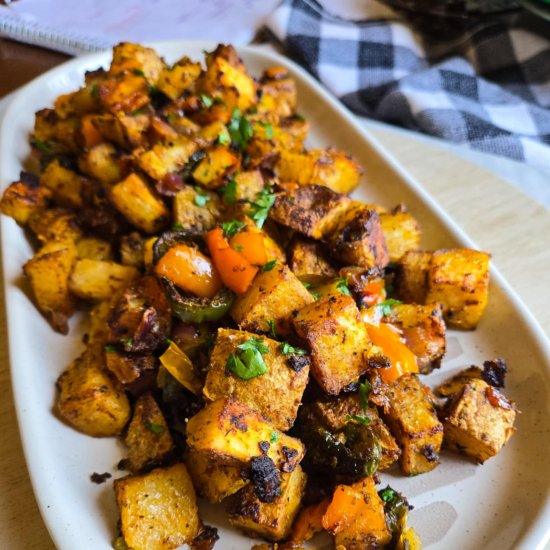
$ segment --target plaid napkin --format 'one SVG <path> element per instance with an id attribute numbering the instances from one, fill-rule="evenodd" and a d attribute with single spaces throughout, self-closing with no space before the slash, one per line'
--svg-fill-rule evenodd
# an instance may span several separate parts
<path id="1" fill-rule="evenodd" d="M 314 0 L 285 0 L 266 22 L 267 29 L 283 46 L 287 53 L 306 68 L 357 114 L 385 121 L 459 143 L 465 143 L 475 149 L 508 157 L 550 169 L 550 40 L 515 26 L 511 28 L 498 21 L 480 24 L 462 35 L 448 40 L 428 41 L 415 32 L 399 15 L 386 9 L 372 10 L 376 2 L 364 2 L 366 19 L 357 20 L 335 16 Z"/>

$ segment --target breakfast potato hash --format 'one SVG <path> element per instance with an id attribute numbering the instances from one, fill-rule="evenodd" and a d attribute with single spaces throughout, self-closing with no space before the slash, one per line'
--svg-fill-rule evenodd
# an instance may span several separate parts
<path id="1" fill-rule="evenodd" d="M 481 463 L 498 453 L 513 433 L 516 408 L 502 393 L 507 364 L 500 358 L 466 370 L 432 393 L 424 377 L 442 364 L 448 329 L 475 330 L 488 301 L 489 253 L 461 248 L 428 251 L 421 248 L 421 224 L 405 206 L 365 204 L 350 198 L 364 171 L 356 159 L 337 149 L 307 149 L 308 122 L 298 111 L 295 82 L 285 67 L 269 67 L 260 75 L 251 75 L 233 47 L 221 44 L 199 61 L 183 57 L 171 65 L 150 48 L 124 42 L 114 48 L 111 66 L 86 73 L 82 88 L 58 97 L 53 106 L 37 111 L 31 140 L 36 172 L 25 172 L 3 192 L 0 209 L 36 237 L 36 253 L 22 267 L 37 307 L 55 331 L 67 334 L 71 315 L 85 303 L 91 304 L 91 323 L 84 350 L 59 377 L 55 411 L 61 420 L 91 437 L 120 436 L 128 450 L 122 466 L 129 474 L 114 481 L 114 495 L 120 511 L 119 534 L 112 533 L 115 548 L 170 550 L 188 542 L 193 548 L 212 548 L 220 536 L 201 520 L 197 496 L 224 507 L 231 527 L 270 542 L 253 548 L 300 548 L 319 531 L 331 535 L 338 550 L 421 548 L 420 538 L 407 522 L 408 500 L 393 488 L 380 486 L 380 470 L 400 468 L 405 476 L 426 473 L 440 465 L 443 445 Z"/>

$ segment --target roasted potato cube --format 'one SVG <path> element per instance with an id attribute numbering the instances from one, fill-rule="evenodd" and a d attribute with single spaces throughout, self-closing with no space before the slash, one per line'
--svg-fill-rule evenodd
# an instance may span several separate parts
<path id="1" fill-rule="evenodd" d="M 294 114 L 297 102 L 297 95 L 295 81 L 290 76 L 286 67 L 274 66 L 265 70 L 260 81 L 260 99 L 258 103 L 258 112 L 269 117 L 276 117 L 277 120 L 289 117 Z"/>
<path id="2" fill-rule="evenodd" d="M 23 225 L 28 222 L 32 214 L 37 212 L 46 208 L 53 194 L 50 189 L 40 184 L 38 178 L 28 173 L 22 172 L 19 180 L 12 183 L 5 190 L 0 201 L 0 212 L 15 219 L 16 222 Z"/>
<path id="3" fill-rule="evenodd" d="M 74 115 L 81 115 L 95 111 L 99 106 L 96 92 L 97 88 L 97 82 L 90 82 L 85 86 L 74 92 L 58 96 L 54 103 L 55 111 L 61 118 L 67 118 Z"/>
<path id="4" fill-rule="evenodd" d="M 113 57 L 109 71 L 109 75 L 116 75 L 128 71 L 141 74 L 152 84 L 156 84 L 159 77 L 165 65 L 161 58 L 154 49 L 148 48 L 138 44 L 127 42 L 122 42 L 113 47 Z"/>
<path id="5" fill-rule="evenodd" d="M 264 181 L 260 171 L 258 170 L 250 170 L 237 173 L 234 177 L 236 188 L 236 200 L 247 200 L 251 201 L 256 200 L 258 195 L 264 188 Z"/>
<path id="6" fill-rule="evenodd" d="M 158 370 L 157 360 L 154 355 L 149 354 L 145 355 L 132 353 L 133 354 L 118 351 L 114 345 L 107 345 L 105 348 L 105 365 L 108 371 L 112 373 L 118 381 L 125 389 L 130 390 L 135 388 L 140 389 L 148 386 L 151 380 L 155 381 Z"/>
<path id="7" fill-rule="evenodd" d="M 389 257 L 378 214 L 363 204 L 355 202 L 338 218 L 328 234 L 325 234 L 324 239 L 328 244 L 333 255 L 342 262 L 351 265 L 357 265 L 361 267 L 383 269 L 389 262 Z"/>
<path id="8" fill-rule="evenodd" d="M 170 213 L 163 201 L 158 197 L 154 193 L 142 178 L 136 174 L 132 173 L 127 178 L 113 186 L 111 190 L 111 200 L 114 205 L 123 215 L 127 220 L 138 228 L 147 233 L 156 233 L 162 229 L 167 223 L 170 217 Z"/>
<path id="9" fill-rule="evenodd" d="M 256 336 L 249 332 L 220 328 L 212 351 L 203 393 L 206 399 L 211 401 L 230 396 L 260 413 L 265 418 L 270 420 L 277 429 L 285 431 L 291 428 L 297 415 L 302 396 L 308 381 L 309 369 L 308 361 L 289 361 L 290 357 L 297 360 L 297 356 L 283 355 L 280 343 L 274 340 L 264 338 L 262 342 L 269 350 L 263 357 L 268 369 L 267 373 L 245 381 L 236 375 L 227 372 L 226 367 L 230 354 L 238 351 L 237 346 Z"/>
<path id="10" fill-rule="evenodd" d="M 185 91 L 190 88 L 200 75 L 202 70 L 200 63 L 195 63 L 186 56 L 176 62 L 172 67 L 166 68 L 160 73 L 157 84 L 158 89 L 173 101 L 177 99 Z"/>
<path id="11" fill-rule="evenodd" d="M 64 167 L 60 163 L 56 158 L 46 168 L 43 172 L 40 179 L 40 184 L 52 191 L 54 200 L 58 205 L 76 209 L 80 208 L 84 205 L 83 197 L 85 197 L 87 189 L 91 190 L 92 183 L 88 180 L 75 172 Z"/>
<path id="12" fill-rule="evenodd" d="M 114 114 L 119 113 L 132 113 L 147 105 L 150 101 L 149 93 L 150 87 L 146 78 L 140 74 L 136 73 L 126 73 L 102 80 L 98 87 L 99 98 L 102 106 L 105 110 Z"/>
<path id="13" fill-rule="evenodd" d="M 123 430 L 131 415 L 131 409 L 125 393 L 117 389 L 103 367 L 102 355 L 89 348 L 62 373 L 57 382 L 59 393 L 57 397 L 55 407 L 60 416 L 77 430 L 95 437 L 105 437 L 117 435 Z"/>
<path id="14" fill-rule="evenodd" d="M 44 109 L 37 112 L 35 116 L 35 124 L 33 132 L 33 145 L 39 150 L 41 154 L 48 156 L 52 154 L 61 154 L 71 152 L 76 152 L 78 149 L 78 139 L 80 131 L 80 117 L 60 118 L 53 109 Z"/>
<path id="15" fill-rule="evenodd" d="M 176 193 L 173 200 L 173 218 L 174 224 L 179 224 L 183 230 L 190 230 L 195 234 L 201 234 L 211 229 L 215 226 L 220 215 L 219 208 L 219 198 L 215 193 L 199 190 L 195 190 L 191 185 L 185 185 L 181 190 Z"/>
<path id="16" fill-rule="evenodd" d="M 295 236 L 292 240 L 288 247 L 287 251 L 289 260 L 289 265 L 294 274 L 301 280 L 310 283 L 320 282 L 330 278 L 336 277 L 337 271 L 330 261 L 327 253 L 326 246 L 319 242 L 299 236 Z"/>
<path id="17" fill-rule="evenodd" d="M 325 150 L 312 150 L 304 152 L 295 152 L 287 150 L 282 150 L 276 165 L 276 173 L 280 180 L 295 182 L 301 185 L 314 184 L 324 185 L 336 192 L 347 194 L 356 188 L 363 171 L 359 164 L 348 155 L 333 149 Z"/>
<path id="18" fill-rule="evenodd" d="M 405 253 L 412 250 L 417 250 L 419 246 L 421 234 L 420 225 L 416 219 L 402 207 L 399 207 L 390 213 L 383 213 L 379 214 L 382 231 L 384 236 L 391 263 L 399 262 Z"/>
<path id="19" fill-rule="evenodd" d="M 441 304 L 418 305 L 414 304 L 399 304 L 393 307 L 390 314 L 384 317 L 384 322 L 389 322 L 399 328 L 407 346 L 415 355 L 421 373 L 427 374 L 435 368 L 439 368 L 446 349 L 446 329 L 442 314 Z"/>
<path id="20" fill-rule="evenodd" d="M 255 332 L 269 332 L 271 327 L 269 321 L 274 321 L 277 334 L 287 334 L 290 329 L 290 320 L 293 313 L 302 307 L 313 302 L 313 298 L 304 286 L 287 266 L 278 263 L 272 270 L 259 272 L 248 289 L 245 293 L 236 297 L 231 310 L 231 315 L 241 328 Z"/>
<path id="21" fill-rule="evenodd" d="M 272 541 L 278 541 L 287 538 L 290 532 L 294 519 L 299 511 L 307 479 L 306 475 L 298 464 L 292 473 L 282 473 L 280 484 L 280 494 L 271 502 L 264 502 L 258 496 L 253 484 L 246 486 L 233 496 L 227 508 L 230 523 L 253 537 L 259 536 Z"/>
<path id="22" fill-rule="evenodd" d="M 86 151 L 84 151 L 79 159 L 79 167 L 80 171 L 94 178 L 104 185 L 110 185 L 120 181 L 123 177 L 124 172 L 123 167 L 119 159 L 119 155 L 115 147 L 109 143 L 103 143 L 95 146 Z"/>
<path id="23" fill-rule="evenodd" d="M 451 397 L 444 410 L 444 433 L 445 445 L 454 450 L 464 453 L 482 463 L 498 453 L 515 431 L 514 424 L 516 413 L 515 406 L 497 389 L 488 384 L 483 380 L 473 378 L 463 384 L 461 391 Z"/>
<path id="24" fill-rule="evenodd" d="M 216 145 L 207 151 L 205 158 L 202 159 L 194 170 L 192 175 L 197 182 L 209 189 L 214 189 L 220 187 L 225 181 L 227 177 L 239 169 L 240 163 L 239 157 L 229 149 L 220 145 Z"/>
<path id="25" fill-rule="evenodd" d="M 91 122 L 103 138 L 114 143 L 127 150 L 147 144 L 145 133 L 148 129 L 150 125 L 150 117 L 146 114 L 138 114 L 131 116 L 120 113 L 116 115 L 105 113 L 106 114 L 94 115 Z"/>
<path id="26" fill-rule="evenodd" d="M 151 148 L 139 154 L 137 161 L 140 168 L 152 178 L 161 182 L 168 174 L 179 171 L 188 161 L 191 156 L 197 149 L 197 144 L 183 136 L 178 139 L 171 141 L 165 144 L 156 144 Z"/>
<path id="27" fill-rule="evenodd" d="M 132 475 L 115 480 L 114 485 L 116 499 L 121 515 L 121 528 L 123 537 L 128 547 L 134 550 L 167 550 L 174 549 L 193 540 L 201 532 L 201 524 L 194 489 L 190 477 L 184 464 L 179 463 L 169 467 L 155 469 L 143 475 Z"/>
<path id="28" fill-rule="evenodd" d="M 434 398 L 429 389 L 420 382 L 418 375 L 409 373 L 402 376 L 388 387 L 388 394 L 390 407 L 385 419 L 402 450 L 400 462 L 402 471 L 407 475 L 414 475 L 427 472 L 435 468 L 439 463 L 439 453 L 443 438 L 443 427 L 437 417 L 434 405 Z"/>
<path id="29" fill-rule="evenodd" d="M 297 231 L 302 234 L 319 240 L 330 231 L 335 222 L 351 203 L 351 199 L 320 185 L 305 185 L 290 194 L 279 194 L 269 213 L 270 217 L 279 223 Z"/>
<path id="30" fill-rule="evenodd" d="M 397 279 L 399 296 L 405 303 L 426 304 L 427 282 L 427 276 L 431 261 L 432 252 L 411 251 L 407 251 L 400 260 L 400 266 Z"/>
<path id="31" fill-rule="evenodd" d="M 292 321 L 297 334 L 307 342 L 312 352 L 312 364 L 311 371 L 313 376 L 326 393 L 337 395 L 344 387 L 357 380 L 368 368 L 368 359 L 373 347 L 368 336 L 366 326 L 360 319 L 358 310 L 353 298 L 344 294 L 325 297 L 300 309 Z"/>
<path id="32" fill-rule="evenodd" d="M 425 301 L 431 303 L 439 302 L 443 304 L 444 318 L 451 326 L 468 330 L 476 327 L 487 304 L 489 280 L 489 263 L 490 255 L 484 252 L 468 249 L 450 249 L 435 251 L 432 256 L 428 276 L 428 288 Z"/>
<path id="33" fill-rule="evenodd" d="M 221 464 L 214 459 L 210 458 L 207 453 L 201 452 L 191 449 L 187 454 L 185 462 L 194 484 L 197 493 L 212 503 L 217 503 L 240 490 L 249 481 L 245 478 L 246 474 L 244 467 L 226 464 Z"/>
<path id="34" fill-rule="evenodd" d="M 350 486 L 340 485 L 336 487 L 332 501 L 323 519 L 323 525 L 329 524 L 328 531 L 335 534 L 335 545 L 336 549 L 357 550 L 374 550 L 385 547 L 390 543 L 392 536 L 386 524 L 384 508 L 384 503 L 378 494 L 372 478 L 368 477 Z M 341 510 L 341 506 L 345 506 L 345 510 Z"/>
<path id="35" fill-rule="evenodd" d="M 24 273 L 28 278 L 39 309 L 50 322 L 55 330 L 64 334 L 68 333 L 68 318 L 74 310 L 74 301 L 69 291 L 69 278 L 77 256 L 76 245 L 71 241 L 48 241 L 23 267 Z"/>
<path id="36" fill-rule="evenodd" d="M 52 241 L 76 241 L 81 238 L 82 234 L 75 214 L 60 208 L 52 208 L 54 209 L 37 210 L 30 215 L 28 222 L 29 227 L 35 234 L 38 239 L 44 243 Z"/>
<path id="37" fill-rule="evenodd" d="M 113 257 L 113 253 L 111 245 L 105 240 L 93 237 L 85 237 L 76 242 L 77 250 L 77 254 L 79 259 L 87 258 L 88 259 L 104 261 L 111 261 Z"/>
<path id="38" fill-rule="evenodd" d="M 144 264 L 144 253 L 145 241 L 141 235 L 137 232 L 133 232 L 122 236 L 120 240 L 120 247 L 119 251 L 122 264 L 133 266 L 137 268 L 142 268 Z"/>
<path id="39" fill-rule="evenodd" d="M 135 473 L 160 464 L 174 451 L 175 447 L 166 422 L 160 409 L 151 394 L 144 394 L 135 403 L 133 415 L 124 440 L 128 450 L 128 458 L 127 463 L 131 472 Z"/>
<path id="40" fill-rule="evenodd" d="M 140 273 L 137 269 L 131 266 L 126 266 L 110 261 L 105 261 L 86 258 L 76 260 L 69 281 L 69 289 L 71 293 L 83 299 L 94 301 L 100 301 L 108 299 L 118 290 L 126 286 L 133 280 L 139 277 Z"/>
<path id="41" fill-rule="evenodd" d="M 225 398 L 208 405 L 190 419 L 187 425 L 187 443 L 191 450 L 200 452 L 219 463 L 245 467 L 252 458 L 263 454 L 271 458 L 278 469 L 284 472 L 291 472 L 302 459 L 305 451 L 304 447 L 300 441 L 278 431 L 275 427 L 256 412 L 232 398 Z M 264 454 L 262 447 L 267 449 Z"/>

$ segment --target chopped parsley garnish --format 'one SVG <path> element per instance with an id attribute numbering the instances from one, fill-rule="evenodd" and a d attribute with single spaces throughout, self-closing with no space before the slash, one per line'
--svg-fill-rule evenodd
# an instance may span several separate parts
<path id="1" fill-rule="evenodd" d="M 99 96 L 99 87 L 97 83 L 94 83 L 91 88 L 90 93 L 92 97 L 92 98 L 97 99 Z"/>
<path id="2" fill-rule="evenodd" d="M 172 231 L 179 231 L 183 230 L 183 224 L 180 222 L 176 222 L 171 226 Z"/>
<path id="3" fill-rule="evenodd" d="M 165 430 L 165 428 L 164 427 L 153 422 L 148 420 L 145 423 L 146 428 L 152 432 L 158 435 L 162 434 Z"/>
<path id="4" fill-rule="evenodd" d="M 201 94 L 200 97 L 202 102 L 206 108 L 208 108 L 212 106 L 214 102 L 214 100 L 206 95 L 205 94 Z"/>
<path id="5" fill-rule="evenodd" d="M 275 330 L 275 321 L 271 319 L 270 318 L 267 322 L 270 330 L 269 332 L 271 337 L 275 339 L 276 339 L 277 336 Z"/>
<path id="6" fill-rule="evenodd" d="M 248 380 L 264 374 L 268 372 L 267 366 L 262 355 L 269 353 L 269 348 L 262 344 L 264 338 L 259 338 L 251 337 L 248 341 L 237 346 L 238 352 L 230 354 L 226 364 L 226 369 L 235 374 L 240 378 L 244 380 Z"/>
<path id="7" fill-rule="evenodd" d="M 386 488 L 379 491 L 378 494 L 382 500 L 386 503 L 390 503 L 397 499 L 398 494 L 389 486 L 386 487 Z"/>
<path id="8" fill-rule="evenodd" d="M 226 130 L 224 129 L 223 129 L 218 136 L 217 141 L 218 144 L 223 145 L 228 145 L 231 141 L 229 136 Z"/>
<path id="9" fill-rule="evenodd" d="M 237 183 L 233 174 L 227 184 L 221 188 L 221 192 L 223 196 L 226 203 L 229 204 L 234 204 L 237 200 Z"/>
<path id="10" fill-rule="evenodd" d="M 115 353 L 118 351 L 116 346 L 114 345 L 105 345 L 104 350 L 107 353 Z"/>
<path id="11" fill-rule="evenodd" d="M 392 308 L 402 303 L 401 301 L 394 299 L 388 299 L 376 305 L 376 307 L 380 308 L 380 310 L 383 316 L 385 316 L 391 314 L 391 312 Z"/>
<path id="12" fill-rule="evenodd" d="M 368 409 L 368 397 L 372 387 L 371 383 L 366 379 L 363 383 L 359 384 L 359 388 L 358 391 L 363 411 L 364 412 Z"/>
<path id="13" fill-rule="evenodd" d="M 266 122 L 259 122 L 265 129 L 265 136 L 267 139 L 271 139 L 272 138 L 274 133 L 273 131 L 273 127 L 270 123 Z"/>
<path id="14" fill-rule="evenodd" d="M 321 294 L 315 290 L 315 287 L 310 283 L 306 282 L 302 282 L 302 283 L 309 292 L 314 298 L 316 300 L 318 300 L 321 296 Z"/>
<path id="15" fill-rule="evenodd" d="M 133 68 L 132 71 L 132 73 L 138 76 L 144 77 L 145 79 L 145 75 L 143 71 L 144 70 L 142 70 L 138 68 Z"/>
<path id="16" fill-rule="evenodd" d="M 55 145 L 52 141 L 46 140 L 48 141 L 44 141 L 34 138 L 32 141 L 32 145 L 33 145 L 42 153 L 46 155 L 50 154 L 53 152 Z"/>
<path id="17" fill-rule="evenodd" d="M 306 120 L 304 116 L 298 113 L 295 113 L 294 116 L 294 118 L 302 122 Z"/>
<path id="18" fill-rule="evenodd" d="M 241 150 L 244 149 L 253 135 L 253 130 L 252 126 L 246 117 L 244 117 L 239 109 L 235 109 L 232 114 L 231 118 L 227 127 L 233 144 Z"/>
<path id="19" fill-rule="evenodd" d="M 241 245 L 233 245 L 233 249 L 239 252 L 242 252 L 244 249 L 245 248 Z"/>
<path id="20" fill-rule="evenodd" d="M 307 351 L 301 348 L 295 347 L 286 342 L 282 342 L 280 345 L 280 350 L 283 355 L 307 355 Z"/>
<path id="21" fill-rule="evenodd" d="M 113 549 L 116 550 L 129 550 L 129 548 L 126 543 L 123 537 L 121 536 L 116 538 L 113 542 Z"/>
<path id="22" fill-rule="evenodd" d="M 233 236 L 244 228 L 246 224 L 238 220 L 230 220 L 232 221 L 222 223 L 222 228 L 224 237 L 227 238 L 233 237 Z"/>
<path id="23" fill-rule="evenodd" d="M 355 415 L 347 415 L 345 420 L 347 421 L 345 422 L 353 422 L 365 425 L 369 425 L 370 424 L 370 420 L 369 418 L 357 415 L 353 414 Z"/>
<path id="24" fill-rule="evenodd" d="M 197 206 L 204 207 L 209 200 L 210 202 L 210 196 L 207 195 L 202 192 L 197 188 L 195 188 L 196 193 L 197 193 L 194 198 L 194 201 Z"/>
<path id="25" fill-rule="evenodd" d="M 347 283 L 347 280 L 342 278 L 337 278 L 336 281 L 336 287 L 341 294 L 345 294 L 346 295 L 351 296 L 351 293 Z"/>
<path id="26" fill-rule="evenodd" d="M 258 228 L 262 228 L 267 218 L 268 214 L 276 199 L 276 195 L 271 192 L 271 188 L 266 188 L 260 192 L 257 199 L 251 202 L 250 217 L 255 221 Z"/>
<path id="27" fill-rule="evenodd" d="M 273 431 L 271 431 L 270 443 L 274 443 L 278 441 L 279 440 L 279 436 L 277 432 Z"/>
<path id="28" fill-rule="evenodd" d="M 121 344 L 127 347 L 131 347 L 133 344 L 133 338 L 121 338 L 120 341 Z"/>
<path id="29" fill-rule="evenodd" d="M 262 271 L 264 272 L 271 271 L 275 266 L 278 260 L 274 259 L 270 261 L 269 261 L 262 266 Z"/>

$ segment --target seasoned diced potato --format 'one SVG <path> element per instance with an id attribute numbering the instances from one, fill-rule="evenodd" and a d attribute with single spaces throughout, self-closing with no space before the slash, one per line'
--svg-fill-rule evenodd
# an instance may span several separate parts
<path id="1" fill-rule="evenodd" d="M 358 163 L 348 155 L 333 149 L 327 150 L 312 150 L 301 153 L 283 150 L 276 165 L 276 172 L 280 180 L 295 182 L 301 185 L 312 184 L 324 185 L 337 192 L 347 194 L 357 187 L 363 170 Z"/>
<path id="2" fill-rule="evenodd" d="M 150 101 L 149 93 L 150 87 L 146 78 L 140 74 L 132 73 L 127 73 L 102 80 L 98 87 L 99 92 L 99 97 L 102 107 L 113 114 L 120 113 L 132 113 L 147 105 Z"/>
<path id="3" fill-rule="evenodd" d="M 62 373 L 57 382 L 59 393 L 56 400 L 56 409 L 60 416 L 72 426 L 78 430 L 91 436 L 100 437 L 113 436 L 119 434 L 128 422 L 131 412 L 129 403 L 125 393 L 117 389 L 103 368 L 102 355 L 89 348 Z"/>
<path id="4" fill-rule="evenodd" d="M 325 233 L 324 238 L 328 244 L 331 252 L 340 261 L 349 265 L 357 265 L 361 267 L 383 269 L 389 262 L 389 256 L 378 214 L 362 203 L 354 202 L 335 222 L 329 232 Z"/>
<path id="5" fill-rule="evenodd" d="M 257 336 L 249 332 L 220 328 L 212 351 L 203 393 L 207 400 L 212 401 L 225 397 L 234 397 L 241 403 L 257 411 L 265 418 L 270 420 L 276 428 L 285 431 L 291 428 L 297 415 L 302 396 L 308 381 L 309 364 L 306 358 L 293 355 L 283 355 L 279 342 L 264 337 L 262 343 L 270 351 L 262 357 L 268 369 L 266 374 L 247 380 L 240 379 L 236 374 L 228 373 L 226 367 L 230 354 L 238 352 L 237 346 Z"/>
<path id="6" fill-rule="evenodd" d="M 126 266 L 114 262 L 83 258 L 76 261 L 69 280 L 69 290 L 75 295 L 86 300 L 99 301 L 105 300 L 109 298 L 118 290 L 126 286 L 133 280 L 139 277 L 140 273 L 137 269 L 131 266 Z"/>
<path id="7" fill-rule="evenodd" d="M 151 148 L 140 154 L 137 161 L 140 168 L 152 178 L 156 180 L 162 181 L 168 174 L 179 171 L 188 161 L 191 156 L 197 149 L 197 144 L 183 136 L 180 138 L 164 144 L 156 144 Z"/>
<path id="8" fill-rule="evenodd" d="M 119 113 L 116 115 L 106 113 L 92 116 L 92 123 L 99 133 L 107 140 L 114 143 L 127 150 L 131 150 L 136 147 L 147 144 L 145 133 L 148 129 L 150 124 L 150 117 L 146 114 L 139 114 L 130 116 Z"/>
<path id="9" fill-rule="evenodd" d="M 174 224 L 179 224 L 181 228 L 194 234 L 201 234 L 211 229 L 215 226 L 220 214 L 219 209 L 219 197 L 214 193 L 195 189 L 189 185 L 185 185 L 181 190 L 176 193 L 173 200 L 173 218 Z"/>
<path id="10" fill-rule="evenodd" d="M 312 352 L 312 365 L 311 370 L 313 376 L 326 393 L 336 395 L 346 386 L 358 380 L 368 367 L 367 361 L 372 350 L 372 344 L 368 336 L 366 326 L 360 319 L 357 307 L 353 299 L 349 295 L 342 294 L 325 297 L 300 309 L 293 319 L 293 325 L 298 335 L 307 342 Z"/>
<path id="11" fill-rule="evenodd" d="M 77 241 L 81 236 L 81 231 L 75 214 L 60 208 L 52 208 L 54 209 L 38 210 L 32 213 L 28 221 L 29 226 L 39 240 L 45 243 L 53 240 L 66 241 Z"/>
<path id="12" fill-rule="evenodd" d="M 435 468 L 439 463 L 439 453 L 443 438 L 443 427 L 437 417 L 434 405 L 434 398 L 429 389 L 421 383 L 417 374 L 405 374 L 388 386 L 389 403 L 390 407 L 385 419 L 402 450 L 400 462 L 401 468 L 406 475 L 414 475 L 427 472 Z"/>
<path id="13" fill-rule="evenodd" d="M 279 194 L 270 212 L 270 217 L 276 221 L 306 236 L 320 239 L 330 231 L 335 222 L 351 203 L 351 199 L 320 185 L 304 185 L 290 194 Z"/>
<path id="14" fill-rule="evenodd" d="M 216 145 L 207 151 L 206 156 L 202 159 L 193 172 L 193 178 L 202 185 L 210 189 L 214 189 L 220 187 L 225 181 L 228 176 L 239 169 L 240 163 L 239 157 L 229 149 L 220 145 Z"/>
<path id="15" fill-rule="evenodd" d="M 91 183 L 77 173 L 64 167 L 60 164 L 59 160 L 55 159 L 46 168 L 42 174 L 40 180 L 41 185 L 51 190 L 53 194 L 53 199 L 58 205 L 77 209 L 83 207 L 83 199 L 87 188 L 91 190 Z"/>
<path id="16" fill-rule="evenodd" d="M 384 322 L 391 323 L 399 328 L 407 346 L 415 355 L 421 373 L 427 374 L 435 368 L 439 368 L 446 349 L 446 329 L 442 314 L 441 304 L 418 305 L 414 304 L 398 304 L 392 308 L 391 313 L 384 318 Z"/>
<path id="17" fill-rule="evenodd" d="M 497 389 L 480 379 L 473 378 L 462 385 L 462 390 L 451 397 L 444 410 L 444 437 L 446 446 L 460 452 L 465 453 L 481 463 L 496 455 L 502 448 L 515 431 L 514 424 L 516 413 L 515 406 Z"/>
<path id="18" fill-rule="evenodd" d="M 163 201 L 153 193 L 151 189 L 144 180 L 136 174 L 132 173 L 124 180 L 113 186 L 111 190 L 111 199 L 114 205 L 124 216 L 129 221 L 138 228 L 147 233 L 156 233 L 162 229 L 168 222 L 170 215 L 169 211 Z"/>
<path id="19" fill-rule="evenodd" d="M 137 268 L 142 268 L 144 264 L 144 253 L 145 241 L 141 235 L 137 232 L 132 232 L 121 237 L 120 244 L 120 249 L 119 251 L 122 264 L 136 267 Z"/>
<path id="20" fill-rule="evenodd" d="M 379 214 L 382 231 L 384 236 L 389 255 L 390 262 L 399 262 L 405 253 L 412 250 L 417 250 L 419 246 L 421 234 L 420 224 L 412 215 L 403 208 L 398 208 L 391 212 Z"/>
<path id="21" fill-rule="evenodd" d="M 300 280 L 312 283 L 323 281 L 328 277 L 334 278 L 338 273 L 328 257 L 326 246 L 319 242 L 299 236 L 295 236 L 288 247 L 289 266 L 294 273 Z"/>
<path id="22" fill-rule="evenodd" d="M 220 464 L 247 465 L 252 458 L 264 454 L 273 460 L 277 468 L 284 472 L 291 472 L 302 459 L 305 451 L 304 447 L 300 441 L 279 431 L 275 427 L 256 412 L 232 398 L 225 398 L 208 405 L 190 419 L 187 425 L 187 444 L 192 450 L 201 452 Z M 264 453 L 262 447 L 268 449 Z"/>
<path id="23" fill-rule="evenodd" d="M 99 107 L 95 91 L 97 88 L 97 83 L 90 83 L 76 91 L 58 96 L 54 104 L 56 114 L 63 118 L 67 118 L 74 115 L 81 115 L 92 112 Z"/>
<path id="24" fill-rule="evenodd" d="M 101 143 L 83 152 L 79 160 L 79 167 L 80 171 L 94 178 L 103 184 L 110 185 L 120 181 L 123 177 L 123 168 L 116 149 L 112 144 L 106 143 Z"/>
<path id="25" fill-rule="evenodd" d="M 260 81 L 260 88 L 261 92 L 258 104 L 258 112 L 269 117 L 284 118 L 290 117 L 295 112 L 297 101 L 296 85 L 294 81 L 290 76 L 287 69 L 281 66 L 274 66 L 265 70 Z"/>
<path id="26" fill-rule="evenodd" d="M 15 219 L 16 222 L 23 225 L 29 221 L 31 215 L 46 208 L 53 194 L 50 189 L 40 184 L 38 178 L 26 173 L 22 172 L 19 180 L 11 183 L 4 192 L 0 201 L 0 212 Z"/>
<path id="27" fill-rule="evenodd" d="M 64 334 L 68 333 L 68 317 L 72 314 L 74 307 L 74 301 L 69 291 L 69 278 L 77 256 L 76 245 L 71 241 L 48 241 L 23 267 L 24 273 L 28 278 L 39 309 L 50 322 L 55 330 Z"/>
<path id="28" fill-rule="evenodd" d="M 124 440 L 128 450 L 128 462 L 129 470 L 134 473 L 160 464 L 174 451 L 175 447 L 166 422 L 159 407 L 151 394 L 144 394 L 135 403 L 133 415 Z"/>
<path id="29" fill-rule="evenodd" d="M 84 237 L 76 242 L 78 258 L 81 259 L 86 258 L 94 260 L 109 261 L 113 259 L 113 253 L 111 245 L 105 240 L 93 237 Z"/>
<path id="30" fill-rule="evenodd" d="M 260 171 L 258 170 L 251 170 L 247 171 L 238 172 L 234 177 L 236 186 L 236 200 L 255 200 L 257 196 L 264 188 L 264 181 Z"/>
<path id="31" fill-rule="evenodd" d="M 302 307 L 315 301 L 312 296 L 287 266 L 277 263 L 272 270 L 259 272 L 246 292 L 235 299 L 231 311 L 231 315 L 241 328 L 255 332 L 269 332 L 271 328 L 269 321 L 273 321 L 277 334 L 287 334 L 290 329 L 290 320 L 293 313 Z"/>
<path id="32" fill-rule="evenodd" d="M 280 495 L 271 502 L 263 502 L 257 495 L 253 484 L 246 486 L 232 497 L 227 509 L 230 523 L 253 537 L 259 536 L 274 541 L 282 540 L 288 537 L 294 520 L 299 510 L 307 479 L 306 475 L 299 465 L 290 473 L 281 474 Z"/>
<path id="33" fill-rule="evenodd" d="M 41 153 L 50 154 L 59 154 L 71 152 L 76 152 L 78 149 L 78 142 L 80 123 L 79 117 L 60 118 L 52 109 L 42 109 L 35 114 L 35 124 L 33 132 L 33 139 L 35 146 L 39 149 Z"/>
<path id="34" fill-rule="evenodd" d="M 217 503 L 240 490 L 247 482 L 245 469 L 241 466 L 237 466 L 228 464 L 221 464 L 217 461 L 209 457 L 208 453 L 201 452 L 191 449 L 187 454 L 185 461 L 197 493 L 212 503 Z"/>
<path id="35" fill-rule="evenodd" d="M 409 303 L 423 304 L 426 303 L 427 282 L 427 277 L 432 255 L 432 252 L 409 251 L 404 254 L 400 261 L 400 267 L 398 275 L 398 292 L 399 296 L 404 302 Z"/>
<path id="36" fill-rule="evenodd" d="M 489 280 L 489 263 L 490 255 L 484 252 L 468 249 L 449 249 L 447 250 L 439 250 L 433 253 L 428 274 L 428 288 L 426 296 L 426 303 L 432 303 L 439 302 L 443 304 L 443 310 L 445 319 L 451 326 L 464 329 L 475 329 L 487 304 Z"/>
<path id="37" fill-rule="evenodd" d="M 188 58 L 184 57 L 176 62 L 172 67 L 166 68 L 160 73 L 157 84 L 159 90 L 172 100 L 176 100 L 184 91 L 190 88 L 200 75 L 202 70 L 200 63 L 195 63 Z"/>
<path id="38" fill-rule="evenodd" d="M 138 44 L 127 42 L 122 42 L 113 47 L 113 58 L 109 70 L 109 74 L 114 75 L 129 71 L 135 73 L 142 74 L 150 84 L 156 84 L 159 77 L 165 65 L 161 58 L 156 51 Z"/>
<path id="39" fill-rule="evenodd" d="M 201 524 L 194 489 L 190 477 L 184 464 L 179 463 L 169 467 L 156 469 L 144 475 L 132 475 L 115 480 L 114 485 L 116 499 L 121 515 L 121 528 L 123 537 L 128 547 L 134 550 L 171 550 L 191 541 L 201 532 Z"/>

